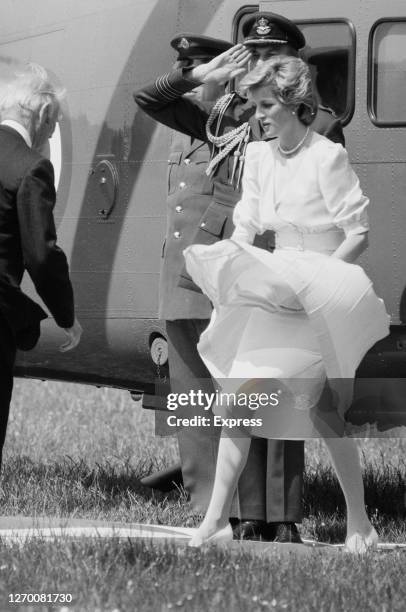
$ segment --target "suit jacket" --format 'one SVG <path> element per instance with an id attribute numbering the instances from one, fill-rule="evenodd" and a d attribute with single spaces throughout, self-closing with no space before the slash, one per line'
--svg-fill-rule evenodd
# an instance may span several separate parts
<path id="1" fill-rule="evenodd" d="M 0 310 L 14 333 L 18 348 L 26 350 L 34 347 L 40 333 L 39 322 L 47 316 L 43 309 L 21 291 L 20 286 L 24 270 L 28 271 L 38 293 L 50 311 L 58 325 L 62 327 L 72 327 L 74 320 L 73 294 L 66 257 L 61 249 L 57 246 L 53 212 L 56 197 L 54 185 L 54 176 L 52 164 L 35 151 L 29 148 L 20 134 L 10 127 L 0 125 Z"/>
<path id="2" fill-rule="evenodd" d="M 166 320 L 187 319 L 203 319 L 210 318 L 212 309 L 209 300 L 205 295 L 183 289 L 179 285 L 179 277 L 184 265 L 183 250 L 191 244 L 199 221 L 209 205 L 213 196 L 213 185 L 211 179 L 204 173 L 210 158 L 210 151 L 206 144 L 201 141 L 174 131 L 173 133 L 168 163 L 167 231 L 162 253 L 159 300 L 159 317 Z"/>
<path id="3" fill-rule="evenodd" d="M 187 71 L 180 69 L 159 77 L 154 83 L 134 93 L 134 100 L 145 112 L 159 122 L 183 133 L 206 142 L 212 147 L 207 137 L 206 126 L 212 105 L 206 105 L 192 101 L 182 96 L 196 86 L 196 82 L 189 79 Z M 232 216 L 233 210 L 240 197 L 240 189 L 236 189 L 232 182 L 234 160 L 232 155 L 227 155 L 217 166 L 212 177 L 213 185 L 213 198 L 196 226 L 191 243 L 209 244 L 231 236 L 233 229 Z M 254 116 L 254 109 L 251 103 L 237 94 L 235 94 L 222 119 L 214 128 L 218 135 L 228 132 L 247 121 L 251 127 L 250 136 L 251 140 L 261 140 L 260 126 Z M 312 125 L 314 130 L 335 142 L 339 142 L 344 145 L 344 139 L 341 122 L 325 109 L 320 108 Z M 200 291 L 183 268 L 179 278 L 180 285 L 185 288 Z M 272 248 L 273 242 L 272 233 L 267 232 L 257 239 L 256 245 L 265 248 Z"/>

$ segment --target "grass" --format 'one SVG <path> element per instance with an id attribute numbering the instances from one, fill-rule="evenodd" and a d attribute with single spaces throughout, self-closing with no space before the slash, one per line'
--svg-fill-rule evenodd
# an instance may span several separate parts
<path id="1" fill-rule="evenodd" d="M 8 593 L 71 592 L 74 598 L 69 610 L 101 611 L 230 610 L 404 610 L 406 555 L 400 552 L 369 554 L 360 559 L 337 553 L 313 553 L 307 557 L 288 555 L 259 558 L 246 551 L 238 553 L 213 549 L 205 553 L 172 545 L 156 546 L 149 542 L 113 540 L 65 540 L 52 543 L 35 539 L 24 546 L 0 544 L 0 611 L 19 608 L 8 604 Z M 172 464 L 178 457 L 174 438 L 155 438 L 153 413 L 142 409 L 123 391 L 36 381 L 16 381 L 5 453 L 0 504 L 2 515 L 38 515 L 69 516 L 129 522 L 142 522 L 184 525 L 193 518 L 185 493 L 179 490 L 166 496 L 143 488 L 138 479 L 154 470 Z M 384 439 L 361 441 L 368 510 L 383 540 L 406 542 L 405 515 L 405 439 Z M 344 503 L 322 442 L 314 440 L 306 444 L 306 470 L 304 500 L 305 519 L 301 528 L 303 535 L 330 542 L 343 541 L 345 532 Z M 54 609 L 35 604 L 32 610 Z"/>
<path id="2" fill-rule="evenodd" d="M 159 549 L 147 542 L 94 541 L 62 542 L 58 545 L 34 542 L 26 545 L 23 552 L 17 547 L 8 548 L 3 554 L 1 574 L 8 572 L 9 592 L 20 592 L 23 584 L 26 592 L 55 592 L 72 593 L 74 601 L 72 607 L 76 610 L 136 610 L 140 612 L 179 610 L 185 611 L 220 610 L 235 612 L 266 610 L 332 611 L 337 610 L 403 610 L 406 591 L 404 580 L 404 558 L 396 552 L 380 557 L 369 555 L 360 560 L 336 555 L 313 554 L 304 561 L 303 557 L 291 555 L 287 558 L 276 555 L 271 558 L 261 559 L 245 554 L 231 555 L 223 550 L 211 550 L 202 555 L 199 551 L 165 546 Z"/>

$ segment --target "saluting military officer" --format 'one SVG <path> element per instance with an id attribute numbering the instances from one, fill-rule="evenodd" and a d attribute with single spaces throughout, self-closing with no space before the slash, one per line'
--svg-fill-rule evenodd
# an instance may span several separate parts
<path id="1" fill-rule="evenodd" d="M 213 182 L 205 172 L 210 160 L 210 150 L 207 143 L 190 135 L 172 131 L 168 164 L 167 231 L 162 253 L 159 299 L 159 317 L 165 321 L 168 345 L 171 393 L 186 393 L 192 390 L 213 394 L 214 388 L 210 374 L 199 356 L 196 345 L 211 316 L 212 307 L 207 297 L 201 293 L 193 292 L 179 286 L 179 277 L 184 265 L 183 250 L 192 243 L 194 233 L 200 219 L 213 199 Z M 179 476 L 177 467 L 142 479 L 143 484 L 157 488 L 170 489 L 172 479 L 177 483 L 182 481 L 191 496 L 193 507 L 197 513 L 205 513 L 213 483 L 218 448 L 219 428 L 185 428 L 177 430 L 182 472 Z M 190 69 L 209 61 L 232 46 L 229 42 L 209 37 L 186 34 L 178 34 L 169 44 L 177 51 L 176 70 Z M 205 85 L 199 85 L 184 95 L 195 103 L 213 103 L 224 91 L 224 86 L 212 82 Z M 187 406 L 182 411 L 182 416 L 207 415 L 202 407 Z M 156 413 L 157 432 L 165 433 L 165 419 L 167 414 Z M 158 402 L 158 398 L 144 396 L 144 405 L 150 406 Z M 181 416 L 179 407 L 175 416 Z"/>
<path id="2" fill-rule="evenodd" d="M 304 36 L 294 23 L 282 16 L 267 12 L 257 12 L 245 24 L 243 30 L 245 46 L 237 45 L 206 64 L 173 72 L 159 77 L 154 83 L 135 94 L 135 100 L 143 110 L 158 121 L 193 137 L 208 141 L 213 155 L 207 170 L 213 179 L 213 198 L 200 220 L 193 239 L 194 243 L 208 243 L 228 237 L 232 231 L 232 214 L 234 206 L 239 199 L 245 148 L 250 139 L 261 139 L 262 135 L 251 104 L 236 93 L 227 94 L 213 105 L 203 106 L 185 98 L 184 94 L 203 82 L 222 82 L 244 72 L 249 62 L 251 67 L 271 55 L 281 54 L 297 56 L 305 44 Z M 300 522 L 302 515 L 301 497 L 304 462 L 304 444 L 300 441 L 272 441 L 253 439 L 249 459 L 238 484 L 239 516 L 242 520 L 235 530 L 237 537 L 262 537 L 280 542 L 301 542 L 295 523 Z M 338 142 L 344 141 L 340 122 L 330 114 L 319 111 L 312 126 L 317 131 Z M 272 235 L 261 236 L 261 246 L 272 248 L 273 242 Z M 180 284 L 193 290 L 193 284 L 183 270 Z"/>

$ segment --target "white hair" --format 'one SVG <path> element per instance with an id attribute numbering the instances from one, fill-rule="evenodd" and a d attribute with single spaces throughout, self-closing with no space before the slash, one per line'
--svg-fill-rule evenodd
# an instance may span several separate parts
<path id="1" fill-rule="evenodd" d="M 3 118 L 10 112 L 16 112 L 26 121 L 30 120 L 32 115 L 37 112 L 46 104 L 50 104 L 53 111 L 57 112 L 65 91 L 56 87 L 52 82 L 46 70 L 38 64 L 30 63 L 20 71 L 15 73 L 13 78 L 0 87 L 0 117 Z"/>

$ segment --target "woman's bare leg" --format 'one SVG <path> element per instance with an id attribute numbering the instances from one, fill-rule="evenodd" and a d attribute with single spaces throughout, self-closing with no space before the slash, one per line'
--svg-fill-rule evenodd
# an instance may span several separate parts
<path id="1" fill-rule="evenodd" d="M 324 440 L 330 453 L 335 470 L 344 494 L 347 508 L 347 536 L 346 540 L 347 548 L 355 552 L 364 552 L 367 548 L 376 544 L 378 539 L 375 531 L 367 516 L 364 498 L 364 487 L 362 477 L 360 459 L 358 450 L 355 441 L 349 438 L 325 438 Z"/>
<path id="2" fill-rule="evenodd" d="M 201 544 L 216 532 L 225 527 L 228 523 L 233 496 L 237 486 L 238 480 L 247 460 L 251 442 L 251 438 L 241 433 L 241 437 L 235 438 L 229 437 L 229 434 L 223 430 L 219 445 L 214 485 L 209 505 L 205 516 L 202 523 L 189 544 L 197 546 Z"/>

